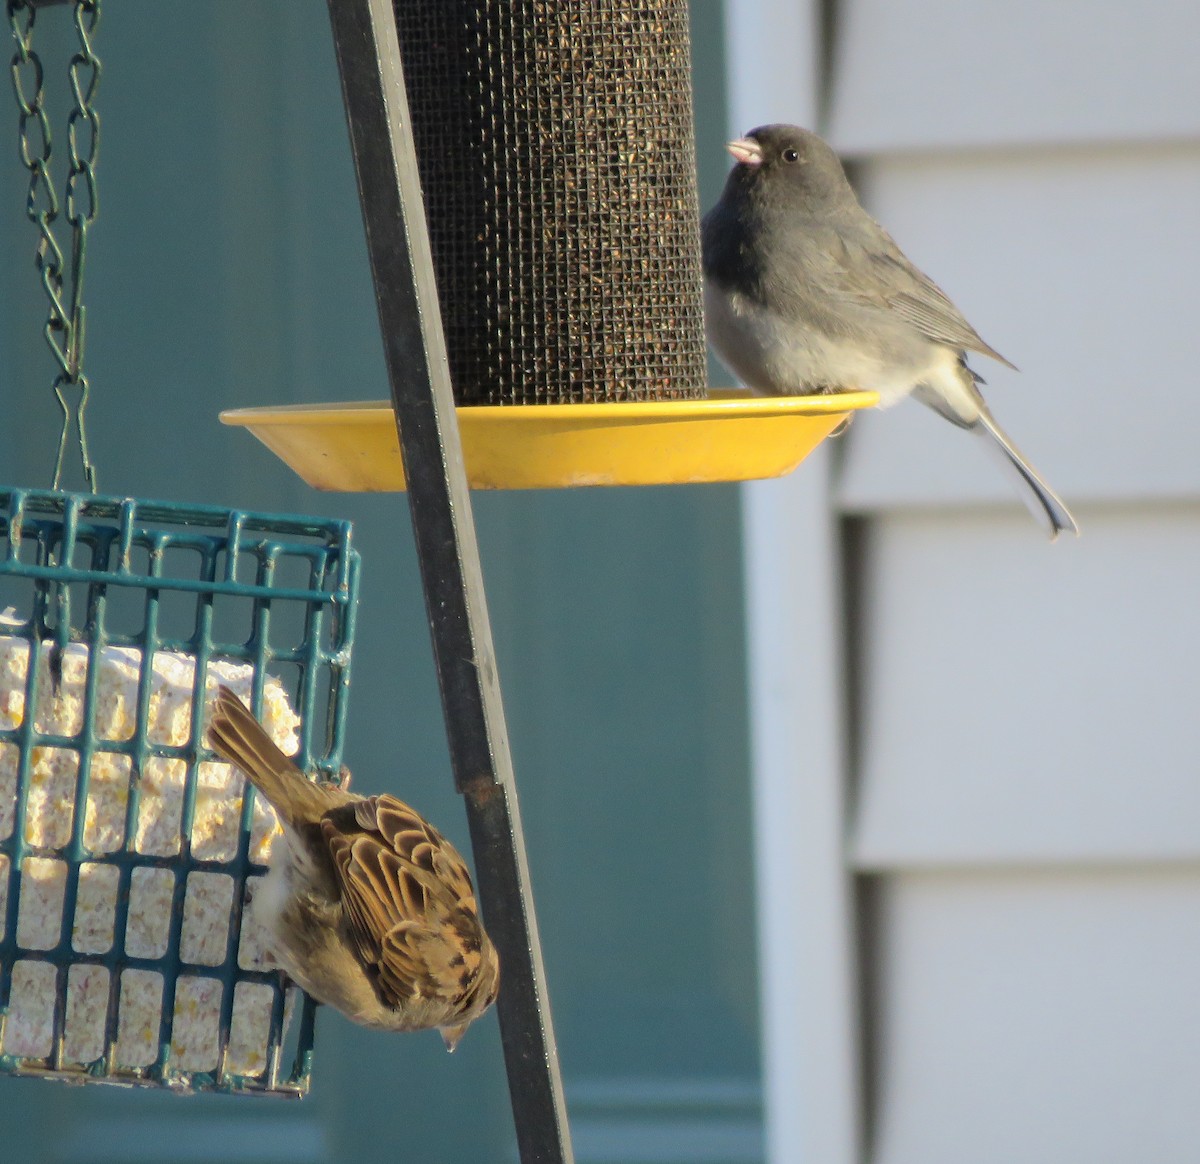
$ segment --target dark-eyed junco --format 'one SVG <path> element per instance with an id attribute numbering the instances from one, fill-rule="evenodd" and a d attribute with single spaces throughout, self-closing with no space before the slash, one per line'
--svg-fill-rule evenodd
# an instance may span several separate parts
<path id="1" fill-rule="evenodd" d="M 966 352 L 978 352 L 1014 367 L 982 339 L 941 290 L 903 255 L 888 233 L 862 209 L 833 150 L 815 134 L 791 125 L 773 125 L 755 129 L 727 146 L 736 161 L 719 202 L 702 220 L 707 336 L 718 355 L 748 387 L 763 394 L 800 394 L 864 389 L 878 392 L 885 406 L 911 394 L 956 425 L 990 438 L 1027 487 L 1029 508 L 1047 526 L 1051 537 L 1079 530 L 1068 509 L 997 425 L 977 388 L 981 381 L 965 363 Z"/>
<path id="2" fill-rule="evenodd" d="M 209 744 L 220 757 L 240 769 L 277 812 L 285 832 L 271 853 L 269 873 L 255 894 L 250 908 L 269 933 L 272 951 L 282 969 L 310 995 L 364 1026 L 397 1031 L 437 1028 L 451 1051 L 469 1025 L 490 1007 L 498 994 L 500 961 L 481 924 L 468 869 L 455 848 L 413 809 L 388 794 L 362 798 L 332 784 L 311 782 L 277 746 L 230 688 L 221 686 L 208 727 Z"/>

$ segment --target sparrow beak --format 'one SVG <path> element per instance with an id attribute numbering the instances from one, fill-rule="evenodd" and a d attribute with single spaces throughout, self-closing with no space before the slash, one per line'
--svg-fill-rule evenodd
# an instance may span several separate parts
<path id="1" fill-rule="evenodd" d="M 756 166 L 761 164 L 763 160 L 762 146 L 753 138 L 741 138 L 728 142 L 725 147 L 739 165 Z"/>
<path id="2" fill-rule="evenodd" d="M 452 1027 L 446 1027 L 438 1028 L 448 1052 L 453 1053 L 466 1030 L 470 1024 L 468 1023 Z"/>

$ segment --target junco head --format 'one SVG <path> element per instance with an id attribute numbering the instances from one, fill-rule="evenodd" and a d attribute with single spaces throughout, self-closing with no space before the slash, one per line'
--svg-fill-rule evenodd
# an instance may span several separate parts
<path id="1" fill-rule="evenodd" d="M 276 745 L 234 693 L 222 685 L 208 726 L 209 743 L 218 756 L 239 768 L 274 809 L 285 831 L 271 853 L 269 872 L 252 899 L 251 910 L 269 934 L 272 952 L 281 968 L 314 999 L 333 1006 L 355 1022 L 377 1029 L 403 1031 L 437 1028 L 451 1051 L 469 1025 L 493 1004 L 499 989 L 499 958 L 480 921 L 470 876 L 462 857 L 446 839 L 414 810 L 390 795 L 358 796 L 329 783 L 312 783 Z"/>
<path id="2" fill-rule="evenodd" d="M 966 353 L 976 352 L 1013 366 L 980 337 L 940 288 L 908 261 L 888 233 L 862 209 L 833 150 L 815 134 L 795 126 L 770 124 L 728 144 L 734 163 L 721 198 L 702 222 L 706 320 L 709 340 L 717 354 L 748 387 L 763 394 L 802 394 L 863 389 L 877 391 L 885 407 L 910 394 L 958 426 L 986 437 L 1018 476 L 1031 511 L 1045 524 L 1052 538 L 1064 529 L 1077 534 L 1077 525 L 1064 504 L 996 424 L 979 391 L 980 380 L 966 364 Z"/>
<path id="3" fill-rule="evenodd" d="M 753 130 L 743 138 L 729 142 L 726 148 L 737 163 L 727 178 L 727 197 L 731 187 L 759 192 L 751 196 L 769 201 L 777 199 L 786 207 L 802 207 L 812 212 L 829 212 L 856 200 L 837 155 L 820 137 L 797 127 L 776 125 Z"/>

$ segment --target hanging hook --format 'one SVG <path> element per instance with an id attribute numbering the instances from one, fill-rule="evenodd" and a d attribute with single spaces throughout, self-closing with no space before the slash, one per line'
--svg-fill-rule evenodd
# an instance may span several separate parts
<path id="1" fill-rule="evenodd" d="M 85 479 L 90 492 L 97 493 L 97 475 L 95 466 L 90 457 L 86 429 L 86 408 L 90 392 L 90 385 L 86 376 L 81 374 L 73 380 L 62 374 L 56 378 L 53 388 L 60 409 L 62 420 L 52 485 L 55 490 L 61 489 L 67 444 L 73 421 Z M 79 395 L 73 404 L 67 397 L 67 387 L 79 388 Z"/>

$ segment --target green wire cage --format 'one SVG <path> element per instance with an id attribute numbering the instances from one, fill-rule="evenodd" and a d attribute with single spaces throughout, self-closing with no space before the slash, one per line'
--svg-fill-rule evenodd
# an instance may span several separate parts
<path id="1" fill-rule="evenodd" d="M 244 908 L 278 825 L 204 744 L 205 706 L 220 681 L 235 688 L 300 765 L 326 778 L 338 778 L 360 568 L 349 523 L 50 491 L 0 489 L 0 1046 L 0 1072 L 198 1091 L 303 1095 L 310 1080 L 314 1005 L 271 968 Z"/>

